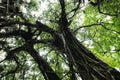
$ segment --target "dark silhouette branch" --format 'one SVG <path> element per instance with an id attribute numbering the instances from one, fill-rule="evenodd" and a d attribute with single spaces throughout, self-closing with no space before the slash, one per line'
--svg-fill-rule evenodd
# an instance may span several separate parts
<path id="1" fill-rule="evenodd" d="M 120 12 L 114 13 L 114 14 L 107 12 L 109 13 L 105 12 L 107 13 L 101 11 L 100 6 L 98 6 L 98 9 L 99 13 L 106 15 L 113 16 L 118 16 L 120 13 Z"/>
<path id="2" fill-rule="evenodd" d="M 45 79 L 46 80 L 54 80 L 52 79 L 57 80 L 61 80 L 53 70 L 46 61 L 42 59 L 42 58 L 37 51 L 34 50 L 32 45 L 29 45 L 29 47 L 26 51 L 30 54 L 38 65 L 38 66 L 41 71 L 41 72 L 43 75 Z"/>
<path id="3" fill-rule="evenodd" d="M 61 8 L 61 19 L 64 18 L 65 19 L 66 18 L 66 14 L 65 5 L 65 1 L 63 0 L 59 0 Z"/>
<path id="4" fill-rule="evenodd" d="M 96 2 L 91 1 L 93 0 L 88 0 L 91 5 L 94 6 L 100 6 L 100 4 L 105 0 L 96 0 Z"/>
<path id="5" fill-rule="evenodd" d="M 25 22 L 17 21 L 7 21 L 1 24 L 0 25 L 0 29 L 1 29 L 8 26 L 9 28 L 13 25 L 17 24 L 21 25 L 25 25 L 25 26 L 37 28 L 39 31 L 43 31 L 51 34 L 52 35 L 54 35 L 55 31 L 51 28 L 46 25 L 45 25 L 38 21 L 36 21 L 36 24 L 33 24 L 29 22 Z"/>
<path id="6" fill-rule="evenodd" d="M 104 24 L 106 23 L 102 22 L 101 21 L 101 26 L 105 29 L 109 31 L 116 32 L 118 34 L 120 34 L 120 32 L 112 29 L 110 29 L 106 27 L 105 26 Z"/>
<path id="7" fill-rule="evenodd" d="M 28 33 L 26 31 L 22 30 L 17 30 L 13 31 L 4 33 L 6 32 L 2 33 L 0 33 L 0 38 L 5 38 L 15 36 L 20 36 L 24 38 L 24 34 L 25 35 Z"/>
<path id="8" fill-rule="evenodd" d="M 96 23 L 88 25 L 78 27 L 75 31 L 74 29 L 74 33 L 78 31 L 79 29 L 88 27 L 97 26 L 102 25 L 99 23 Z"/>
<path id="9" fill-rule="evenodd" d="M 6 60 L 10 60 L 14 58 L 15 57 L 15 53 L 19 53 L 20 51 L 24 51 L 26 46 L 27 45 L 23 45 L 21 46 L 11 50 L 8 50 L 7 53 Z"/>
<path id="10" fill-rule="evenodd" d="M 36 21 L 36 26 L 34 27 L 38 28 L 38 29 L 51 34 L 52 35 L 54 35 L 56 33 L 55 30 L 54 30 L 46 25 L 42 24 L 40 21 Z"/>
<path id="11" fill-rule="evenodd" d="M 80 6 L 81 0 L 78 0 L 78 2 L 77 7 L 76 7 L 70 11 L 67 15 L 68 15 L 73 12 L 75 13 L 73 14 L 72 17 L 69 18 L 70 20 L 75 16 L 77 11 L 79 10 Z"/>
<path id="12" fill-rule="evenodd" d="M 61 31 L 63 31 L 64 28 L 68 27 L 68 22 L 66 12 L 65 5 L 65 1 L 63 0 L 59 0 L 61 8 L 61 15 L 59 16 L 61 16 L 58 23 Z"/>
<path id="13" fill-rule="evenodd" d="M 107 12 L 109 13 L 101 11 L 101 7 L 100 9 L 101 5 L 101 3 L 105 2 L 105 0 L 97 0 L 96 2 L 92 2 L 94 1 L 89 0 L 89 3 L 93 6 L 98 8 L 99 13 L 106 15 L 113 16 L 118 16 L 120 13 L 120 12 L 113 13 Z M 108 0 L 108 1 L 109 1 L 110 0 Z"/>

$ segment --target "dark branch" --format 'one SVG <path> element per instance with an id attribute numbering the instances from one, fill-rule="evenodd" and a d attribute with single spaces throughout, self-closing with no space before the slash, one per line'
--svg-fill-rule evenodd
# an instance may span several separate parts
<path id="1" fill-rule="evenodd" d="M 36 24 L 33 24 L 29 22 L 25 22 L 17 21 L 7 21 L 4 23 L 0 24 L 0 29 L 1 29 L 7 26 L 9 27 L 13 25 L 20 24 L 18 25 L 23 25 L 36 28 L 40 31 L 43 31 L 51 34 L 52 35 L 53 35 L 55 31 L 51 28 L 46 25 L 45 25 L 42 23 L 38 21 L 36 21 Z"/>
<path id="2" fill-rule="evenodd" d="M 65 5 L 65 1 L 63 0 L 59 0 L 61 8 L 61 16 L 59 20 L 59 25 L 61 30 L 63 30 L 63 28 L 68 27 L 68 22 L 66 14 Z"/>
<path id="3" fill-rule="evenodd" d="M 29 26 L 33 26 L 33 27 L 37 25 L 27 22 L 23 22 L 17 21 L 5 21 L 4 23 L 0 24 L 0 29 L 2 29 L 4 27 L 8 26 L 11 27 L 9 26 L 17 24 L 22 25 Z"/>
<path id="4" fill-rule="evenodd" d="M 52 39 L 48 40 L 50 39 L 44 39 L 42 40 L 35 40 L 34 43 L 36 44 L 41 43 L 46 44 L 50 45 L 48 44 L 52 45 L 53 41 Z"/>
<path id="5" fill-rule="evenodd" d="M 71 19 L 76 15 L 76 13 L 78 10 L 80 6 L 81 0 L 79 0 L 76 8 L 72 9 L 67 15 L 71 13 L 71 12 L 75 12 L 74 13 L 72 16 L 73 17 L 68 18 Z"/>
<path id="6" fill-rule="evenodd" d="M 112 29 L 110 29 L 104 26 L 105 25 L 101 23 L 101 26 L 105 29 L 109 31 L 116 32 L 118 34 L 120 34 L 120 32 Z"/>
<path id="7" fill-rule="evenodd" d="M 56 34 L 55 33 L 55 30 L 54 30 L 46 25 L 45 25 L 38 21 L 36 21 L 36 28 L 38 28 L 38 29 L 51 34 L 52 35 Z"/>
<path id="8" fill-rule="evenodd" d="M 94 2 L 91 0 L 89 0 L 91 5 L 94 6 L 100 6 L 100 4 L 105 0 L 98 0 L 95 2 Z"/>
<path id="9" fill-rule="evenodd" d="M 109 13 L 102 12 L 100 8 L 100 6 L 98 6 L 98 9 L 99 13 L 106 15 L 113 16 L 118 16 L 120 13 L 120 12 L 119 12 L 112 14 L 108 12 Z"/>
<path id="10" fill-rule="evenodd" d="M 24 37 L 22 36 L 28 33 L 22 30 L 16 30 L 14 31 L 13 31 L 5 33 L 0 33 L 0 38 L 4 38 L 14 36 L 19 36 Z"/>
<path id="11" fill-rule="evenodd" d="M 62 16 L 66 17 L 65 5 L 65 1 L 63 0 L 59 0 L 61 7 L 61 17 L 64 17 Z"/>
<path id="12" fill-rule="evenodd" d="M 28 49 L 27 52 L 30 53 L 30 54 L 34 59 L 37 64 L 38 64 L 39 68 L 41 71 L 43 75 L 46 80 L 54 80 L 52 79 L 57 80 L 61 80 L 53 70 L 46 61 L 42 59 L 42 58 L 37 51 L 34 50 L 32 45 L 28 47 L 32 48 L 30 49 Z M 51 75 L 52 75 L 52 76 L 51 77 Z"/>
<path id="13" fill-rule="evenodd" d="M 26 47 L 26 45 L 22 45 L 24 46 L 21 46 L 17 48 L 10 50 L 7 51 L 7 55 L 5 59 L 8 60 L 12 59 L 16 56 L 13 54 L 18 53 L 21 51 L 25 51 Z"/>
<path id="14" fill-rule="evenodd" d="M 94 23 L 96 24 L 92 24 L 83 26 L 78 27 L 75 31 L 74 29 L 74 33 L 78 31 L 78 30 L 82 28 L 95 26 L 102 25 L 99 23 Z"/>
<path id="15" fill-rule="evenodd" d="M 120 13 L 120 12 L 114 13 L 113 14 L 108 12 L 109 13 L 101 11 L 101 8 L 100 7 L 102 2 L 103 4 L 104 0 L 98 0 L 95 2 L 94 2 L 90 0 L 89 0 L 91 5 L 97 7 L 99 12 L 100 13 L 105 15 L 114 16 L 118 16 Z"/>

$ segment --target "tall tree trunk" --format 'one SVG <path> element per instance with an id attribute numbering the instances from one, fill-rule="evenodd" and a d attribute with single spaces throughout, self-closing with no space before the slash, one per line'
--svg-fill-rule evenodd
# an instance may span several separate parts
<path id="1" fill-rule="evenodd" d="M 43 74 L 45 80 L 61 80 L 58 76 L 49 65 L 39 54 L 34 48 L 33 50 L 33 46 L 30 45 L 27 50 L 28 53 L 29 51 L 29 53 L 33 58 L 38 65 L 39 69 L 40 69 L 42 74 Z"/>
<path id="2" fill-rule="evenodd" d="M 120 80 L 120 73 L 116 70 L 112 68 L 108 65 L 99 59 L 95 56 L 94 56 L 92 52 L 90 51 L 79 42 L 72 34 L 68 28 L 65 28 L 62 33 L 63 34 L 61 34 L 57 36 L 55 36 L 55 43 L 54 41 L 55 46 L 62 50 L 67 56 L 69 60 L 73 65 L 74 63 L 74 66 L 77 70 L 79 75 L 81 76 L 82 80 Z"/>

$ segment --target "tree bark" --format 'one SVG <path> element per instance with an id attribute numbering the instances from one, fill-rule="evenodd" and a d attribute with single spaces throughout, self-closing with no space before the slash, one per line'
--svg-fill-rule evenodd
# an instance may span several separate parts
<path id="1" fill-rule="evenodd" d="M 120 72 L 119 72 L 115 69 L 111 67 L 99 59 L 95 56 L 94 56 L 92 52 L 90 51 L 79 42 L 73 35 L 68 28 L 65 28 L 62 33 L 63 34 L 59 34 L 55 36 L 55 39 L 54 46 L 60 49 L 62 50 L 60 51 L 64 51 L 64 52 L 67 56 L 69 60 L 74 66 L 77 70 L 79 75 L 81 76 L 82 80 L 120 80 Z"/>
<path id="2" fill-rule="evenodd" d="M 49 65 L 39 54 L 35 49 L 34 50 L 32 46 L 29 46 L 29 49 L 27 51 L 33 58 L 38 65 L 39 69 L 40 69 L 42 74 L 43 74 L 45 80 L 54 80 L 52 79 L 57 80 L 61 80 L 58 76 Z"/>

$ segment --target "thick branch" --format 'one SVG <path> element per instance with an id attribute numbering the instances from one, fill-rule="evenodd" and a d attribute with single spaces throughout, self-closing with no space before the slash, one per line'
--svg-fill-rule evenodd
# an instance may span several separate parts
<path id="1" fill-rule="evenodd" d="M 64 29 L 62 28 L 68 27 L 68 22 L 66 14 L 65 5 L 65 1 L 63 0 L 59 0 L 61 8 L 61 16 L 59 20 L 59 24 L 62 31 Z"/>
<path id="2" fill-rule="evenodd" d="M 29 22 L 25 22 L 17 21 L 10 21 L 0 24 L 0 29 L 2 29 L 4 27 L 8 26 L 9 27 L 13 25 L 20 24 L 18 25 L 23 25 L 36 28 L 40 31 L 43 31 L 51 34 L 52 35 L 53 35 L 55 31 L 51 28 L 50 28 L 46 25 L 45 25 L 40 22 L 36 21 L 36 24 L 33 24 Z"/>
<path id="3" fill-rule="evenodd" d="M 5 33 L 0 33 L 0 38 L 2 38 L 14 36 L 19 36 L 24 37 L 22 36 L 28 33 L 22 30 L 16 30 L 14 31 L 13 31 Z"/>
<path id="4" fill-rule="evenodd" d="M 65 5 L 65 1 L 63 0 L 59 0 L 61 7 L 61 17 L 64 17 L 62 16 L 66 17 Z"/>
<path id="5" fill-rule="evenodd" d="M 60 79 L 57 75 L 49 65 L 46 61 L 42 59 L 42 58 L 39 54 L 39 53 L 34 50 L 33 47 L 34 46 L 28 46 L 32 49 L 28 49 L 27 52 L 31 53 L 30 54 L 34 59 L 37 64 L 38 64 L 39 68 L 41 71 L 45 79 L 46 80 L 54 80 L 52 79 L 56 80 L 60 80 Z"/>
<path id="6" fill-rule="evenodd" d="M 24 51 L 25 50 L 25 46 L 27 45 L 22 45 L 24 46 L 21 46 L 12 50 L 7 51 L 7 54 L 6 59 L 8 60 L 14 58 L 14 54 L 17 53 L 21 52 L 19 51 Z"/>
<path id="7" fill-rule="evenodd" d="M 38 21 L 36 21 L 36 26 L 34 27 L 38 28 L 38 29 L 51 34 L 52 35 L 56 34 L 55 33 L 55 31 L 51 28 L 50 28 L 46 25 L 45 25 Z"/>

